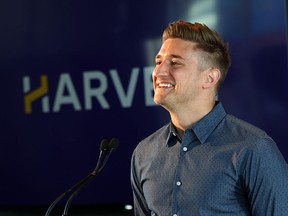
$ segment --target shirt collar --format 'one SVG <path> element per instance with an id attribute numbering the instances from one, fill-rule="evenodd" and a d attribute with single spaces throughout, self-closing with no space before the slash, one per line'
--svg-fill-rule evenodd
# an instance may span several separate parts
<path id="1" fill-rule="evenodd" d="M 205 116 L 198 122 L 190 128 L 194 131 L 194 132 L 201 143 L 204 143 L 206 140 L 226 115 L 226 113 L 223 106 L 221 102 L 216 102 L 216 106 Z"/>
<path id="2" fill-rule="evenodd" d="M 169 127 L 169 132 L 166 140 L 166 144 L 169 148 L 170 147 L 176 144 L 178 141 L 181 142 L 181 140 L 177 133 L 176 129 L 171 120 Z"/>
<path id="3" fill-rule="evenodd" d="M 206 140 L 226 115 L 226 113 L 223 106 L 221 102 L 217 101 L 215 106 L 210 112 L 194 125 L 190 128 L 187 130 L 193 130 L 195 134 L 201 143 L 204 143 Z M 166 143 L 169 147 L 174 145 L 177 141 L 181 141 L 177 134 L 176 130 L 172 122 L 170 122 L 170 130 Z"/>

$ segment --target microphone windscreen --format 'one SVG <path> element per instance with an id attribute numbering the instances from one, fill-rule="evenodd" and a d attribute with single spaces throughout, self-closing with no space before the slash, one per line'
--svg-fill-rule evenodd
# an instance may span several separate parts
<path id="1" fill-rule="evenodd" d="M 111 149 L 116 150 L 119 144 L 119 140 L 116 138 L 112 138 L 109 143 L 109 149 Z"/>
<path id="2" fill-rule="evenodd" d="M 109 141 L 110 140 L 104 139 L 101 141 L 100 148 L 100 150 L 103 151 L 108 149 Z"/>

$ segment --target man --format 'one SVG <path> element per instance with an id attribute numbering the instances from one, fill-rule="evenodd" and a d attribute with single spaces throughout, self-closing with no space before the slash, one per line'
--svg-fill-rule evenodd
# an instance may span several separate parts
<path id="1" fill-rule="evenodd" d="M 164 30 L 162 46 L 155 59 L 156 65 L 153 73 L 154 93 L 154 101 L 166 109 L 171 117 L 171 122 L 140 142 L 133 154 L 131 162 L 131 181 L 134 198 L 134 211 L 137 216 L 147 215 L 176 216 L 221 215 L 288 216 L 288 166 L 273 140 L 263 131 L 254 126 L 226 113 L 221 102 L 216 100 L 219 89 L 226 76 L 231 63 L 227 45 L 216 32 L 201 24 L 178 21 L 171 24 Z"/>

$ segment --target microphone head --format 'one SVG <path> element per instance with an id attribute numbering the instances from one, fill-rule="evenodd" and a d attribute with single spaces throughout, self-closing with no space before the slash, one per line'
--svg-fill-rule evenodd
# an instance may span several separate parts
<path id="1" fill-rule="evenodd" d="M 101 142 L 100 147 L 100 151 L 106 151 L 109 147 L 109 140 L 105 139 L 104 138 Z"/>
<path id="2" fill-rule="evenodd" d="M 119 140 L 116 138 L 112 138 L 109 143 L 108 146 L 108 148 L 112 151 L 116 150 L 119 144 Z"/>

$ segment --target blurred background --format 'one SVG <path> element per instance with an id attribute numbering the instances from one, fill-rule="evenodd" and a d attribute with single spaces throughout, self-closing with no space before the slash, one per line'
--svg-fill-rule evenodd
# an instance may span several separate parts
<path id="1" fill-rule="evenodd" d="M 155 1 L 119 0 L 101 1 L 85 0 L 0 0 L 0 129 L 1 133 L 0 158 L 1 183 L 0 194 L 0 216 L 29 215 L 44 215 L 50 204 L 61 194 L 94 170 L 99 156 L 101 140 L 115 137 L 120 141 L 118 149 L 112 153 L 105 167 L 93 181 L 73 200 L 69 211 L 70 215 L 132 215 L 132 192 L 130 186 L 130 160 L 132 153 L 138 142 L 169 121 L 168 113 L 153 103 L 153 91 L 151 76 L 154 64 L 154 58 L 160 47 L 162 31 L 169 23 L 179 19 L 203 23 L 219 32 L 230 45 L 233 64 L 219 96 L 227 112 L 245 120 L 265 130 L 277 143 L 280 150 L 288 162 L 287 112 L 288 108 L 287 25 L 287 0 L 159 0 Z M 65 200 L 57 204 L 51 215 L 62 215 Z"/>

